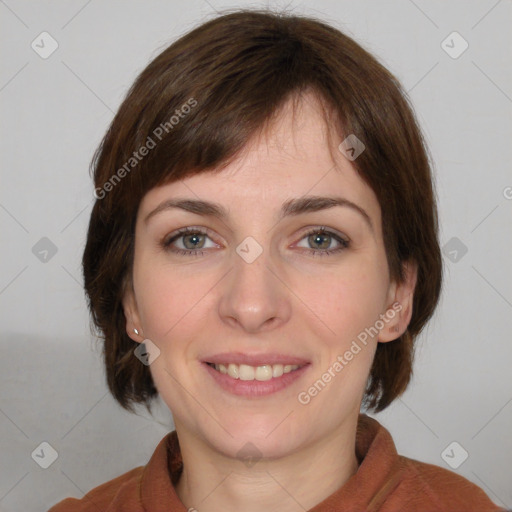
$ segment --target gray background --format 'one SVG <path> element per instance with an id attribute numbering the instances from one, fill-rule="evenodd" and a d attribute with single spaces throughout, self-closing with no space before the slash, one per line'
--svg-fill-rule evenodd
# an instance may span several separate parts
<path id="1" fill-rule="evenodd" d="M 145 464 L 159 441 L 172 426 L 170 414 L 162 405 L 154 417 L 124 413 L 106 391 L 99 346 L 91 337 L 81 281 L 80 260 L 93 197 L 88 168 L 91 156 L 133 79 L 166 45 L 222 8 L 266 4 L 194 0 L 186 2 L 143 1 L 23 1 L 0 0 L 1 50 L 0 90 L 2 171 L 0 196 L 1 268 L 0 279 L 1 343 L 0 374 L 0 511 L 42 511 L 66 496 L 81 496 L 88 490 L 136 466 Z M 390 430 L 401 454 L 451 469 L 446 460 L 457 462 L 465 449 L 470 456 L 455 470 L 483 488 L 495 502 L 512 509 L 512 342 L 511 214 L 512 210 L 511 139 L 512 72 L 510 67 L 512 6 L 510 1 L 319 1 L 270 3 L 274 7 L 287 7 L 299 13 L 310 13 L 335 24 L 377 55 L 403 83 L 410 94 L 434 158 L 447 277 L 438 311 L 419 341 L 414 378 L 406 394 L 376 418 Z M 45 440 L 58 452 L 58 459 L 43 470 L 30 455 Z M 58 49 L 44 60 L 30 45 L 45 30 L 58 42 Z M 38 242 L 45 236 L 52 241 L 58 252 L 45 254 L 49 241 Z M 453 440 L 458 443 L 446 459 L 440 456 Z M 465 42 L 449 34 L 457 30 L 470 46 L 459 56 Z"/>

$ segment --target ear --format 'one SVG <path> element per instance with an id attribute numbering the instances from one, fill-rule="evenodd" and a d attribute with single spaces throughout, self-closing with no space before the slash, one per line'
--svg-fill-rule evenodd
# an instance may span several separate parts
<path id="1" fill-rule="evenodd" d="M 378 341 L 383 343 L 392 341 L 398 338 L 406 331 L 412 317 L 413 305 L 413 297 L 417 279 L 417 262 L 409 261 L 403 264 L 404 275 L 405 279 L 402 283 L 393 282 L 390 286 L 388 297 L 388 308 L 384 316 L 388 320 L 378 336 Z"/>
<path id="2" fill-rule="evenodd" d="M 141 343 L 144 339 L 140 320 L 134 291 L 131 283 L 127 283 L 124 287 L 124 291 L 123 300 L 122 299 L 124 313 L 126 321 L 126 331 L 129 337 L 134 341 Z M 135 329 L 140 333 L 136 335 Z"/>

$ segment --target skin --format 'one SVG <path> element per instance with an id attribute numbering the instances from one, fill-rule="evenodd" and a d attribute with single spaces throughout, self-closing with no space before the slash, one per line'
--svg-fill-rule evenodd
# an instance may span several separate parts
<path id="1" fill-rule="evenodd" d="M 374 193 L 357 174 L 350 161 L 333 146 L 316 96 L 307 92 L 294 114 L 289 101 L 269 129 L 249 142 L 240 156 L 219 173 L 208 172 L 150 190 L 141 202 L 136 223 L 133 285 L 123 298 L 127 332 L 137 343 L 149 338 L 162 351 L 150 367 L 156 387 L 173 415 L 185 465 L 176 492 L 186 507 L 193 507 L 200 512 L 278 510 L 282 512 L 308 510 L 339 489 L 359 468 L 355 453 L 355 432 L 364 389 L 378 342 L 384 343 L 399 337 L 406 329 L 412 313 L 412 294 L 416 281 L 416 266 L 406 265 L 406 281 L 399 284 L 390 281 L 382 235 L 380 206 Z M 221 389 L 199 362 L 209 354 L 234 351 L 250 353 L 277 352 L 305 358 L 311 363 L 302 377 L 283 390 L 268 396 L 255 398 L 235 396 Z M 384 327 L 307 405 L 299 403 L 297 394 L 308 389 L 350 346 L 357 336 L 397 302 L 403 307 Z M 359 213 L 345 206 L 275 220 L 283 201 L 307 195 L 332 196 L 334 191 L 365 209 L 373 225 L 373 232 Z M 230 214 L 224 221 L 176 209 L 163 210 L 144 222 L 145 217 L 164 200 L 180 197 L 220 202 Z M 210 234 L 195 241 L 189 234 L 174 241 L 173 248 L 192 251 L 194 241 L 204 253 L 198 256 L 178 255 L 160 245 L 177 230 L 186 226 L 210 229 Z M 349 247 L 328 256 L 320 252 L 342 246 L 331 236 L 315 241 L 306 235 L 309 229 L 323 226 L 350 241 Z M 249 235 L 264 249 L 261 255 L 250 265 L 236 253 L 235 248 Z M 257 447 L 262 458 L 249 468 L 236 454 L 248 441 Z"/>

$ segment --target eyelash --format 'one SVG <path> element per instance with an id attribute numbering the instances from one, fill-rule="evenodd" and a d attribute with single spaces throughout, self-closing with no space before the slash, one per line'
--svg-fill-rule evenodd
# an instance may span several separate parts
<path id="1" fill-rule="evenodd" d="M 162 240 L 161 245 L 164 249 L 179 255 L 188 256 L 202 256 L 205 251 L 192 249 L 188 250 L 178 249 L 172 249 L 171 246 L 172 243 L 185 235 L 196 234 L 209 236 L 208 230 L 187 227 L 179 230 L 169 238 L 167 237 Z M 323 226 L 314 228 L 305 233 L 300 240 L 314 234 L 328 235 L 340 243 L 340 247 L 326 250 L 310 249 L 305 250 L 313 257 L 322 256 L 329 256 L 333 254 L 338 253 L 346 249 L 350 246 L 350 242 L 341 237 L 335 233 L 326 229 L 327 228 Z"/>

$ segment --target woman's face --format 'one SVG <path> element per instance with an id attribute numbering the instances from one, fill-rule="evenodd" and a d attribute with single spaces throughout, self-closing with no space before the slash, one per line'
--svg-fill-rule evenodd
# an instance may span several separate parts
<path id="1" fill-rule="evenodd" d="M 348 419 L 357 415 L 378 339 L 385 342 L 398 337 L 407 326 L 397 323 L 402 315 L 391 307 L 401 292 L 390 280 L 382 236 L 380 206 L 372 190 L 359 178 L 351 164 L 337 149 L 334 162 L 328 147 L 326 127 L 314 97 L 308 95 L 293 119 L 289 103 L 267 136 L 251 141 L 242 157 L 218 174 L 206 173 L 150 190 L 141 202 L 136 225 L 133 289 L 124 299 L 128 333 L 136 340 L 143 341 L 132 333 L 134 326 L 161 351 L 150 367 L 156 387 L 173 414 L 176 428 L 190 433 L 226 455 L 233 457 L 250 440 L 264 456 L 283 456 L 333 434 Z M 170 206 L 169 201 L 186 200 L 191 204 L 196 201 L 215 203 L 225 212 L 225 218 Z M 308 197 L 343 198 L 348 203 L 328 208 L 312 208 L 317 203 L 304 201 Z M 207 363 L 232 364 L 227 375 Z M 176 233 L 186 227 L 190 233 Z"/>

